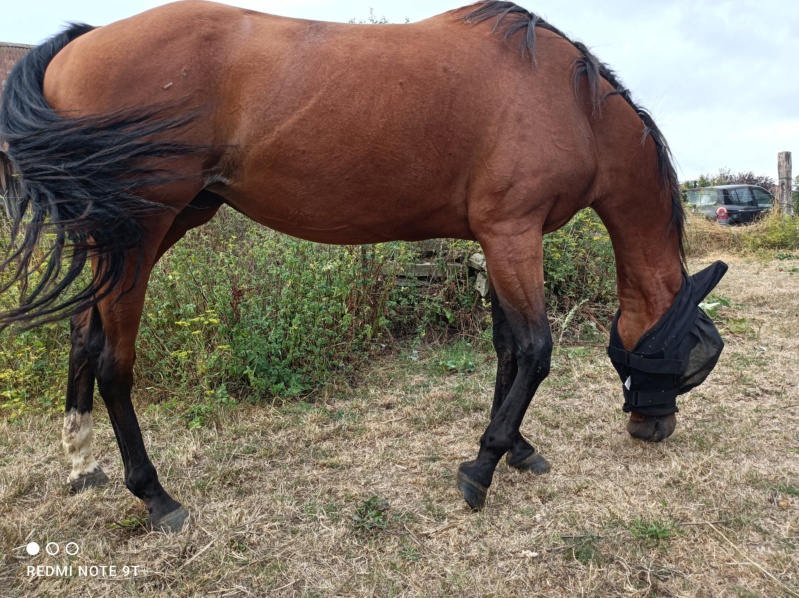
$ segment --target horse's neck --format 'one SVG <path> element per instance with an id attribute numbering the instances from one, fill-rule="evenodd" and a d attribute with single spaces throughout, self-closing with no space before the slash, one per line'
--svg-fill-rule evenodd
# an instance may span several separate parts
<path id="1" fill-rule="evenodd" d="M 609 232 L 615 253 L 618 291 L 621 313 L 618 329 L 624 346 L 631 349 L 642 335 L 658 321 L 671 305 L 681 286 L 683 271 L 678 230 L 672 223 L 670 200 L 667 208 L 662 205 L 653 205 L 652 197 L 640 196 L 626 201 L 622 198 L 595 206 L 596 210 Z"/>

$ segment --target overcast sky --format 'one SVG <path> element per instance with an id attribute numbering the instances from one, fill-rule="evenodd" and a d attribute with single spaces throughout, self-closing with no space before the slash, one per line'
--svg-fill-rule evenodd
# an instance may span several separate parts
<path id="1" fill-rule="evenodd" d="M 693 179 L 703 172 L 715 173 L 720 167 L 777 177 L 777 154 L 781 151 L 799 152 L 799 10 L 794 0 L 661 0 L 657 2 L 637 0 L 520 0 L 519 4 L 543 17 L 570 36 L 587 44 L 602 60 L 610 65 L 632 91 L 635 98 L 651 111 L 673 148 L 682 180 Z M 66 21 L 81 21 L 100 26 L 164 3 L 157 0 L 30 0 L 19 2 L 7 1 L 0 22 L 0 41 L 35 44 L 59 30 Z M 466 4 L 469 0 L 230 0 L 226 3 L 287 16 L 344 22 L 369 17 L 369 9 L 393 22 L 416 21 Z"/>

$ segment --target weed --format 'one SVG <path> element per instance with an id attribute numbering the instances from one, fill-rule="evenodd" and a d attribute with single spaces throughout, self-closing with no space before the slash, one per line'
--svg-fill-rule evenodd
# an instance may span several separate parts
<path id="1" fill-rule="evenodd" d="M 476 367 L 475 363 L 477 359 L 475 351 L 470 342 L 457 342 L 445 348 L 444 354 L 436 363 L 439 371 L 450 374 L 475 372 Z"/>
<path id="2" fill-rule="evenodd" d="M 715 320 L 722 319 L 718 311 L 720 308 L 731 307 L 731 301 L 726 297 L 714 295 L 710 295 L 705 301 L 699 304 L 699 307 L 710 317 Z"/>
<path id="3" fill-rule="evenodd" d="M 418 562 L 422 560 L 423 556 L 419 549 L 415 546 L 411 545 L 400 549 L 400 556 L 404 559 L 408 561 L 414 562 Z"/>
<path id="4" fill-rule="evenodd" d="M 651 521 L 635 518 L 630 523 L 627 527 L 634 537 L 643 542 L 643 544 L 649 548 L 661 547 L 670 541 L 676 530 L 674 524 L 668 521 L 652 520 Z"/>
<path id="5" fill-rule="evenodd" d="M 726 318 L 724 321 L 724 325 L 727 330 L 734 335 L 743 336 L 752 335 L 755 331 L 752 325 L 744 318 Z"/>
<path id="6" fill-rule="evenodd" d="M 733 306 L 732 302 L 727 298 L 719 295 L 711 295 L 703 302 L 698 305 L 710 317 L 718 323 L 722 324 L 726 330 L 732 334 L 740 336 L 752 335 L 755 331 L 753 327 L 746 318 L 734 317 L 721 310 L 738 306 Z"/>
<path id="7" fill-rule="evenodd" d="M 775 211 L 758 222 L 750 225 L 737 227 L 723 227 L 694 215 L 688 216 L 687 243 L 689 255 L 695 257 L 721 252 L 745 255 L 760 255 L 777 256 L 780 260 L 795 259 L 792 253 L 799 249 L 799 218 L 782 215 Z"/>
<path id="8" fill-rule="evenodd" d="M 132 515 L 117 523 L 112 523 L 108 525 L 108 529 L 117 530 L 125 530 L 144 529 L 147 523 L 147 517 Z"/>
<path id="9" fill-rule="evenodd" d="M 387 512 L 389 508 L 389 501 L 374 496 L 359 504 L 353 517 L 356 531 L 365 532 L 370 532 L 385 529 L 389 523 Z"/>
<path id="10" fill-rule="evenodd" d="M 794 485 L 788 484 L 784 482 L 780 482 L 779 484 L 771 486 L 771 490 L 778 493 L 791 495 L 794 496 L 799 496 L 799 485 Z"/>
<path id="11" fill-rule="evenodd" d="M 212 418 L 218 414 L 221 410 L 234 407 L 238 402 L 228 395 L 226 387 L 223 383 L 218 389 L 205 391 L 206 400 L 202 402 L 198 402 L 190 405 L 186 411 L 186 417 L 188 421 L 188 426 L 191 430 L 206 426 Z"/>
<path id="12" fill-rule="evenodd" d="M 580 536 L 563 537 L 572 543 L 571 552 L 567 553 L 575 560 L 584 565 L 593 564 L 598 565 L 602 563 L 603 558 L 598 546 L 599 537 L 592 533 L 588 533 Z"/>
<path id="13" fill-rule="evenodd" d="M 250 547 L 248 545 L 245 541 L 234 538 L 230 538 L 228 542 L 228 547 L 233 551 L 237 553 L 244 554 L 250 551 Z"/>
<path id="14" fill-rule="evenodd" d="M 598 304 L 612 304 L 616 302 L 615 265 L 613 250 L 607 230 L 593 211 L 584 210 L 577 213 L 568 224 L 559 230 L 544 237 L 544 272 L 549 308 L 562 313 L 572 313 L 571 322 L 578 308 L 585 303 Z"/>

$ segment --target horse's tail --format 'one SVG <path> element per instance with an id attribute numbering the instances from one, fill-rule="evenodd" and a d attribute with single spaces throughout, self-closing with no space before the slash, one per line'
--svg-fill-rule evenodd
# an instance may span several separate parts
<path id="1" fill-rule="evenodd" d="M 143 238 L 140 218 L 169 208 L 142 198 L 142 190 L 179 179 L 167 167 L 171 158 L 199 153 L 203 149 L 161 139 L 186 127 L 197 115 L 180 106 L 155 105 L 142 109 L 127 109 L 107 114 L 65 118 L 52 109 L 43 95 L 45 69 L 57 53 L 76 38 L 92 30 L 91 26 L 75 24 L 26 54 L 10 73 L 4 90 L 0 110 L 0 156 L 6 210 L 11 220 L 11 237 L 0 241 L 6 252 L 0 263 L 0 294 L 18 285 L 20 294 L 19 306 L 0 313 L 0 329 L 17 321 L 28 327 L 63 318 L 91 307 L 115 290 L 127 271 L 126 256 L 137 255 L 136 275 L 140 269 Z M 96 260 L 92 280 L 78 280 L 87 261 Z"/>

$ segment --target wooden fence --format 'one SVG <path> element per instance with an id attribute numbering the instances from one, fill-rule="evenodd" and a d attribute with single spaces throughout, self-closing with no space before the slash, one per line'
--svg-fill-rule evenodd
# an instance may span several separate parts
<path id="1" fill-rule="evenodd" d="M 792 163 L 791 152 L 781 152 L 778 156 L 778 174 L 779 178 L 778 189 L 778 204 L 782 213 L 789 215 L 794 215 L 792 185 L 793 180 L 792 175 Z"/>

